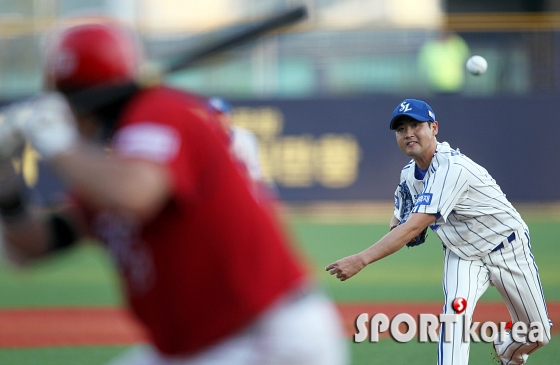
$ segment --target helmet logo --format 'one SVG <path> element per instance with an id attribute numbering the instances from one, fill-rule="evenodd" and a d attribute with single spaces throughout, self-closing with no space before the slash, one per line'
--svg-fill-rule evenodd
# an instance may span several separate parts
<path id="1" fill-rule="evenodd" d="M 67 50 L 62 49 L 57 55 L 54 62 L 54 71 L 57 76 L 64 78 L 68 77 L 74 73 L 77 67 L 77 58 L 74 52 Z"/>

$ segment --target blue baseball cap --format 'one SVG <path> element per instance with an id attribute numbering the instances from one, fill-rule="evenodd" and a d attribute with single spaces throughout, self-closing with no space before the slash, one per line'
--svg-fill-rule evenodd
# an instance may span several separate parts
<path id="1" fill-rule="evenodd" d="M 225 100 L 221 98 L 217 97 L 213 97 L 208 100 L 208 102 L 209 106 L 214 110 L 222 113 L 227 114 L 231 113 L 232 109 L 232 106 Z"/>
<path id="2" fill-rule="evenodd" d="M 428 104 L 423 101 L 414 99 L 406 99 L 398 105 L 393 112 L 392 117 L 390 124 L 390 129 L 394 130 L 400 118 L 405 117 L 409 117 L 420 122 L 435 122 L 435 114 L 432 109 Z"/>

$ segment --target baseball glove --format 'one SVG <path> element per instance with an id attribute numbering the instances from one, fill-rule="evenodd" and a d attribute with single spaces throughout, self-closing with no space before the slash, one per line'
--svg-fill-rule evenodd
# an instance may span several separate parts
<path id="1" fill-rule="evenodd" d="M 400 220 L 398 225 L 405 223 L 409 216 L 414 206 L 411 194 L 407 185 L 404 180 L 399 186 L 399 193 L 401 200 L 401 205 Z M 406 244 L 408 247 L 412 247 L 417 246 L 425 242 L 427 235 L 427 226 L 422 232 Z"/>

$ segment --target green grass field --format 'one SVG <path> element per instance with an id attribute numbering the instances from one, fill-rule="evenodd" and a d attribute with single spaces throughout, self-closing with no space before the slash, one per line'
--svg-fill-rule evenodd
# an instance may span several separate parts
<path id="1" fill-rule="evenodd" d="M 338 259 L 360 251 L 368 247 L 387 232 L 387 225 L 357 224 L 312 224 L 296 221 L 292 225 L 293 232 L 314 264 L 318 276 L 336 301 L 443 301 L 441 282 L 443 270 L 443 253 L 442 246 L 435 233 L 429 231 L 427 242 L 421 246 L 412 248 L 404 247 L 401 251 L 365 268 L 360 274 L 345 282 L 340 282 L 335 278 L 325 274 L 324 267 Z M 528 222 L 531 234 L 532 251 L 538 265 L 546 300 L 560 300 L 560 274 L 557 263 L 560 256 L 560 246 L 555 242 L 560 233 L 560 222 Z M 480 300 L 501 300 L 498 291 L 491 287 Z"/>
<path id="2" fill-rule="evenodd" d="M 403 250 L 367 268 L 357 276 L 346 282 L 340 282 L 326 273 L 323 268 L 332 261 L 359 251 L 367 247 L 386 232 L 386 225 L 362 224 L 320 224 L 294 220 L 291 225 L 293 233 L 314 269 L 318 280 L 329 294 L 337 301 L 441 301 L 442 250 L 435 234 L 431 233 L 423 246 Z M 101 249 L 93 245 L 84 245 L 74 250 L 40 263 L 34 267 L 23 271 L 0 266 L 0 308 L 11 308 L 53 306 L 79 306 L 120 305 L 122 301 L 116 282 L 116 276 L 109 259 Z M 66 347 L 11 349 L 0 349 L 0 364 L 7 365 L 51 365 L 99 365 L 126 349 L 126 346 L 92 346 L 88 347 Z M 436 357 L 437 343 L 422 344 L 415 342 L 401 344 L 388 339 L 375 343 L 350 343 L 354 365 L 379 364 L 434 364 Z M 538 264 L 545 295 L 548 301 L 560 301 L 560 274 L 557 263 L 560 253 L 560 245 L 555 241 L 560 235 L 560 223 L 536 221 L 530 223 L 533 251 Z M 529 364 L 557 364 L 560 357 L 560 346 L 554 340 L 551 344 L 532 355 Z M 472 345 L 470 364 L 493 364 L 491 345 L 481 343 Z M 501 300 L 496 290 L 491 287 L 481 299 L 487 301 Z"/>

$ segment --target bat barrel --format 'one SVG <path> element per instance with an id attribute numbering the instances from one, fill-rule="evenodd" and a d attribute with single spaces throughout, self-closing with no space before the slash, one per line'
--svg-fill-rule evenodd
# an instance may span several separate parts
<path id="1" fill-rule="evenodd" d="M 269 17 L 259 22 L 249 24 L 241 30 L 233 33 L 226 37 L 208 44 L 194 51 L 189 51 L 189 55 L 182 57 L 161 72 L 156 72 L 153 76 L 169 73 L 183 69 L 198 61 L 210 56 L 241 44 L 249 42 L 263 35 L 290 25 L 307 18 L 307 9 L 304 5 L 291 10 Z M 110 104 L 128 98 L 147 85 L 153 84 L 154 79 L 153 77 L 148 80 L 144 79 L 122 84 L 110 85 L 102 85 L 82 90 L 68 95 L 69 101 L 78 113 L 88 113 L 97 110 Z"/>
<path id="2" fill-rule="evenodd" d="M 250 41 L 259 37 L 265 34 L 290 25 L 300 21 L 307 17 L 307 10 L 306 6 L 301 6 L 288 11 L 268 18 L 255 24 L 251 24 L 245 28 L 232 34 L 218 42 L 210 45 L 202 47 L 191 54 L 176 61 L 166 69 L 166 73 L 175 72 L 191 65 L 199 60 L 233 47 Z"/>

